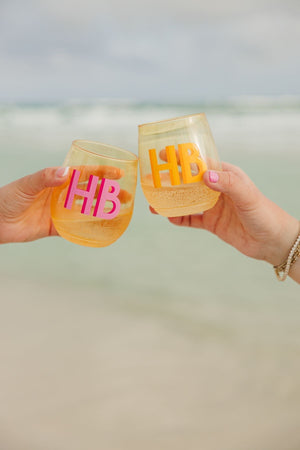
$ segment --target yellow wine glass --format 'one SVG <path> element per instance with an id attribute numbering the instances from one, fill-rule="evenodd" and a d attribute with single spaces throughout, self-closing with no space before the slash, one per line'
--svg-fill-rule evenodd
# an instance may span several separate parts
<path id="1" fill-rule="evenodd" d="M 216 203 L 220 194 L 212 190 L 205 185 L 202 178 L 205 171 L 210 169 L 221 170 L 221 165 L 211 131 L 205 113 L 200 113 L 182 117 L 144 124 L 139 126 L 139 152 L 141 185 L 145 196 L 151 206 L 160 214 L 167 217 L 173 217 L 199 213 L 213 207 Z"/>
<path id="2" fill-rule="evenodd" d="M 74 140 L 63 165 L 69 168 L 69 177 L 66 183 L 53 189 L 51 204 L 51 214 L 54 225 L 58 233 L 64 238 L 76 244 L 93 247 L 105 247 L 116 241 L 126 230 L 132 217 L 137 179 L 137 171 L 138 161 L 137 156 L 130 152 L 116 147 L 96 142 L 84 140 Z"/>

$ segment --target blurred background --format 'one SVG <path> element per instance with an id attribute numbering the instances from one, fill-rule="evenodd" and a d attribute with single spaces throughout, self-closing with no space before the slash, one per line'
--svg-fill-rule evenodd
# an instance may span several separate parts
<path id="1" fill-rule="evenodd" d="M 138 184 L 134 215 L 126 233 L 112 246 L 100 249 L 84 248 L 55 237 L 25 244 L 10 244 L 1 246 L 0 271 L 0 448 L 7 450 L 131 450 L 135 449 L 192 450 L 295 450 L 300 448 L 300 303 L 299 286 L 290 279 L 280 285 L 268 264 L 248 259 L 207 232 L 173 227 L 162 217 L 152 216 Z M 1 185 L 44 167 L 61 164 L 74 138 L 87 138 L 126 148 L 137 154 L 137 124 L 198 112 L 206 112 L 221 158 L 243 168 L 266 195 L 294 216 L 300 217 L 299 189 L 300 139 L 300 6 L 298 0 L 159 1 L 148 3 L 133 0 L 87 1 L 77 4 L 70 0 L 0 0 L 0 168 Z"/>

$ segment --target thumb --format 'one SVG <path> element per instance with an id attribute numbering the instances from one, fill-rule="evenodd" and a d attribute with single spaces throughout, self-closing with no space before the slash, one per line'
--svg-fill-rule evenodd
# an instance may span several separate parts
<path id="1" fill-rule="evenodd" d="M 69 167 L 52 167 L 50 168 L 46 168 L 35 173 L 24 177 L 18 180 L 18 186 L 20 190 L 28 195 L 35 195 L 47 188 L 55 187 L 60 185 L 66 181 L 69 170 Z"/>
<path id="2" fill-rule="evenodd" d="M 247 175 L 239 168 L 230 164 L 223 163 L 223 171 L 218 171 L 212 170 L 206 171 L 203 177 L 205 184 L 213 190 L 226 194 L 239 207 L 247 207 L 255 202 L 259 193 L 258 189 Z"/>

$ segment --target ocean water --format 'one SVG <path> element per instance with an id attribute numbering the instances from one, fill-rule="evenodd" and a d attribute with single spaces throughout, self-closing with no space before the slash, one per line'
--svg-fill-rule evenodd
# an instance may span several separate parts
<path id="1" fill-rule="evenodd" d="M 1 245 L 0 355 L 3 369 L 0 374 L 0 447 L 12 450 L 71 449 L 108 450 L 158 449 L 253 450 L 295 450 L 299 448 L 300 386 L 300 286 L 291 280 L 279 284 L 270 265 L 247 258 L 206 231 L 172 226 L 166 219 L 151 214 L 138 184 L 133 218 L 128 229 L 116 243 L 103 249 L 81 247 L 59 238 L 51 238 L 24 244 Z M 122 147 L 137 154 L 138 124 L 192 113 L 206 112 L 221 159 L 240 166 L 266 195 L 294 216 L 300 218 L 299 184 L 300 178 L 300 98 L 243 98 L 222 102 L 185 105 L 153 104 L 104 100 L 86 104 L 76 101 L 65 104 L 0 105 L 0 123 L 1 185 L 47 166 L 62 164 L 73 139 L 90 139 Z"/>
<path id="2" fill-rule="evenodd" d="M 1 165 L 0 169 L 2 184 L 44 167 L 62 163 L 73 139 L 84 138 L 112 144 L 125 148 L 137 154 L 137 124 L 198 112 L 206 112 L 222 160 L 228 161 L 243 168 L 265 194 L 296 217 L 300 217 L 300 203 L 297 196 L 299 188 L 300 136 L 300 99 L 289 98 L 281 100 L 253 99 L 234 99 L 224 104 L 176 105 L 141 104 L 127 101 L 103 101 L 90 104 L 74 103 L 55 105 L 4 105 L 0 107 Z M 9 245 L 2 248 L 1 272 L 32 278 L 40 278 L 53 283 L 93 285 L 114 294 L 119 292 L 142 296 L 155 294 L 165 300 L 184 296 L 216 299 L 220 298 L 252 301 L 257 297 L 272 299 L 283 296 L 292 299 L 299 295 L 298 288 L 290 281 L 283 287 L 276 282 L 271 268 L 263 263 L 249 260 L 213 236 L 200 230 L 180 229 L 170 225 L 164 218 L 153 216 L 148 212 L 148 206 L 138 185 L 133 219 L 126 233 L 113 246 L 103 249 L 83 248 L 56 238 L 22 245 Z"/>

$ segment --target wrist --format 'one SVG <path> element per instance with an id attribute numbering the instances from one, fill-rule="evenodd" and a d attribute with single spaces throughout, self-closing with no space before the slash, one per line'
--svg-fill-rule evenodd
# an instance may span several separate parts
<path id="1" fill-rule="evenodd" d="M 291 278 L 295 281 L 300 284 L 300 256 L 292 266 L 289 273 L 290 278 Z"/>
<path id="2" fill-rule="evenodd" d="M 267 255 L 265 259 L 266 261 L 274 266 L 277 266 L 283 263 L 287 258 L 291 249 L 297 238 L 299 234 L 300 230 L 300 226 L 299 221 L 295 218 L 286 214 L 285 221 L 281 226 L 279 231 L 271 238 L 269 243 L 270 251 Z"/>

